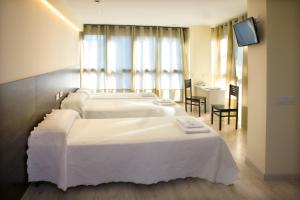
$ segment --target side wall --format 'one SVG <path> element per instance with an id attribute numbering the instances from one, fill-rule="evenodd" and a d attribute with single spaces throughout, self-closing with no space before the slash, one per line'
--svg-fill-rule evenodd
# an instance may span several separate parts
<path id="1" fill-rule="evenodd" d="M 247 138 L 247 158 L 251 162 L 264 174 L 266 165 L 265 161 L 266 159 L 266 122 L 267 118 L 266 114 L 267 98 L 267 42 L 268 38 L 264 37 L 267 31 L 266 17 L 266 0 L 248 0 L 248 17 L 252 16 L 257 19 L 257 23 L 261 42 L 259 44 L 248 47 L 248 120 L 247 127 L 248 125 Z"/>
<path id="2" fill-rule="evenodd" d="M 54 108 L 58 108 L 60 101 L 55 101 L 55 96 L 58 92 L 63 91 L 65 96 L 69 92 L 79 87 L 80 80 L 79 73 L 79 33 L 46 6 L 39 0 L 0 0 L 0 7 L 0 111 L 1 115 L 0 126 L 0 194 L 2 199 L 20 199 L 27 186 L 26 160 L 27 140 L 30 132 L 37 123 L 42 120 L 43 116 Z"/>
<path id="3" fill-rule="evenodd" d="M 300 126 L 299 122 L 300 118 L 300 83 L 299 79 L 300 71 L 300 40 L 299 36 L 300 30 L 300 1 L 294 0 L 248 0 L 248 15 L 257 18 L 258 27 L 262 42 L 257 45 L 249 46 L 248 51 L 248 123 L 247 146 L 247 159 L 259 169 L 267 180 L 293 178 L 300 178 Z"/>
<path id="4" fill-rule="evenodd" d="M 38 0 L 28 0 L 24 1 L 14 0 L 1 0 L 0 5 L 0 83 L 4 83 L 45 73 L 54 71 L 79 64 L 79 35 L 77 30 L 74 30 L 71 26 L 67 24 L 40 1 Z"/>
<path id="5" fill-rule="evenodd" d="M 300 37 L 300 1 L 296 0 L 287 0 L 283 1 L 277 0 L 267 0 L 267 14 L 268 30 L 267 34 L 268 40 L 267 54 L 268 60 L 267 81 L 268 89 L 267 93 L 268 97 L 267 102 L 267 122 L 266 177 L 271 179 L 280 176 L 289 176 L 297 175 L 300 177 L 300 92 Z"/>

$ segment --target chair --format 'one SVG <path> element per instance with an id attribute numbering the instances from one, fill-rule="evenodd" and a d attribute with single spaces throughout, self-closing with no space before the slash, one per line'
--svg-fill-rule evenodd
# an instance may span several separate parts
<path id="1" fill-rule="evenodd" d="M 187 112 L 187 106 L 188 104 L 191 105 L 190 110 L 192 113 L 192 106 L 194 105 L 198 106 L 199 114 L 199 118 L 201 115 L 201 104 L 204 105 L 204 111 L 206 114 L 206 97 L 198 96 L 192 96 L 192 86 L 191 79 L 187 79 L 189 80 L 185 80 L 185 109 Z M 189 95 L 187 95 L 187 91 L 188 89 L 190 90 Z"/>
<path id="2" fill-rule="evenodd" d="M 213 118 L 214 114 L 218 116 L 219 116 L 219 130 L 221 130 L 222 126 L 222 118 L 224 117 L 228 117 L 228 124 L 230 124 L 230 117 L 236 117 L 236 124 L 235 129 L 237 129 L 238 125 L 238 103 L 239 91 L 239 87 L 234 85 L 231 85 L 230 83 L 229 90 L 229 100 L 228 107 L 227 107 L 224 105 L 212 105 L 211 110 L 211 124 L 213 124 Z M 235 108 L 231 108 L 231 96 L 235 96 L 236 98 L 236 104 Z M 232 114 L 232 112 L 235 112 L 235 114 Z M 225 114 L 225 115 L 223 114 L 224 112 Z"/>

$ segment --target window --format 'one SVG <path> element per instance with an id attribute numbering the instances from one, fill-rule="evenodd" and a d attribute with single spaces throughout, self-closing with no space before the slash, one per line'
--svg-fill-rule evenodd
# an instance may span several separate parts
<path id="1" fill-rule="evenodd" d="M 161 67 L 161 77 L 160 81 L 162 92 L 163 97 L 166 98 L 171 98 L 176 100 L 181 99 L 181 92 L 180 92 L 183 87 L 183 77 L 182 70 L 183 72 L 182 59 L 182 48 L 181 44 L 180 39 L 179 37 L 162 37 L 161 40 L 161 59 L 160 63 Z"/>
<path id="2" fill-rule="evenodd" d="M 156 38 L 153 36 L 145 36 L 143 37 L 137 37 L 136 40 L 135 52 L 136 52 L 135 60 L 136 64 L 135 83 L 135 89 L 140 91 L 142 90 L 147 91 L 151 91 L 155 89 L 156 87 Z"/>
<path id="3" fill-rule="evenodd" d="M 157 91 L 165 98 L 170 98 L 176 100 L 182 100 L 183 92 L 183 58 L 182 35 L 179 28 L 143 27 L 124 27 L 102 26 L 89 29 L 98 32 L 90 34 L 85 33 L 83 40 L 83 66 L 82 87 L 98 89 L 105 91 L 143 91 L 152 92 Z"/>
<path id="4" fill-rule="evenodd" d="M 131 36 L 122 35 L 120 36 L 111 36 L 107 44 L 107 89 L 114 90 L 130 90 L 131 88 L 131 70 L 132 66 L 131 59 L 132 55 L 131 50 L 132 43 L 131 45 Z"/>

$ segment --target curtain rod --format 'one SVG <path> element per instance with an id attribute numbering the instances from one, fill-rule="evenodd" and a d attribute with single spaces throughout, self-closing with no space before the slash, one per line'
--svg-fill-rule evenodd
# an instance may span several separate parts
<path id="1" fill-rule="evenodd" d="M 161 27 L 164 28 L 178 28 L 187 29 L 190 27 L 185 27 L 175 26 L 171 27 L 173 26 L 157 26 L 141 25 L 126 25 L 110 24 L 84 24 L 83 26 L 91 25 L 92 26 L 117 26 L 124 27 L 128 26 L 133 27 L 138 27 L 157 28 Z"/>

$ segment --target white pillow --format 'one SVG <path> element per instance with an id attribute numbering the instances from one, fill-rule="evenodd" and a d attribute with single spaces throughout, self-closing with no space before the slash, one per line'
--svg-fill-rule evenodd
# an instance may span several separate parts
<path id="1" fill-rule="evenodd" d="M 77 111 L 81 116 L 83 112 L 83 108 L 85 104 L 85 101 L 90 97 L 85 93 L 71 93 L 62 101 L 61 106 L 62 109 L 71 109 Z"/>
<path id="2" fill-rule="evenodd" d="M 67 135 L 75 120 L 80 118 L 78 113 L 77 112 L 73 110 L 69 110 L 65 109 L 66 110 L 54 110 L 44 118 L 44 120 L 40 123 L 35 128 L 33 132 L 38 134 L 53 133 L 57 133 Z"/>
<path id="3" fill-rule="evenodd" d="M 93 93 L 94 93 L 92 89 L 80 88 L 75 92 L 78 93 L 84 93 L 88 95 L 89 96 Z"/>

